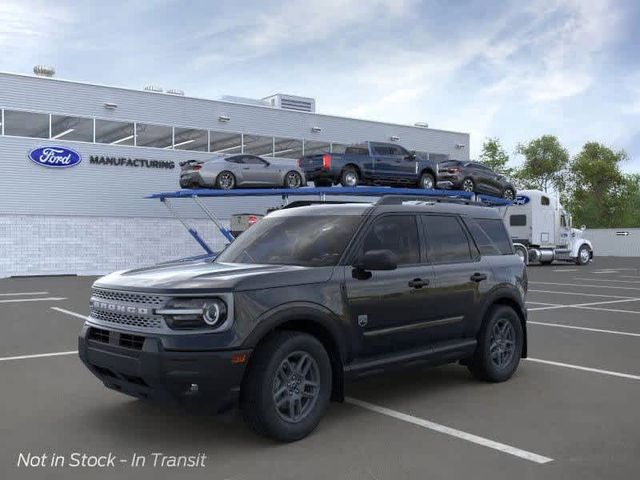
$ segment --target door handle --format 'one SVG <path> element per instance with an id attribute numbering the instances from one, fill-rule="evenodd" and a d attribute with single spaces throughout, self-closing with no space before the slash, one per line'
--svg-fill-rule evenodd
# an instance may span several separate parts
<path id="1" fill-rule="evenodd" d="M 487 279 L 487 276 L 488 275 L 477 272 L 472 275 L 471 274 L 470 280 L 474 281 L 475 282 L 479 282 Z"/>
<path id="2" fill-rule="evenodd" d="M 429 280 L 424 280 L 420 278 L 416 278 L 408 282 L 408 286 L 415 289 L 418 289 L 429 285 Z"/>
<path id="3" fill-rule="evenodd" d="M 243 167 L 243 170 L 250 170 L 250 167 Z"/>

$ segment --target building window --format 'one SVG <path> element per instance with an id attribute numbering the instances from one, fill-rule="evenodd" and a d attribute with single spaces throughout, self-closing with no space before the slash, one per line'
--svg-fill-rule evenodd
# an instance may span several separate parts
<path id="1" fill-rule="evenodd" d="M 181 150 L 190 150 L 206 152 L 208 151 L 208 132 L 205 130 L 182 128 L 174 128 L 174 149 Z"/>
<path id="2" fill-rule="evenodd" d="M 210 139 L 210 152 L 214 153 L 233 154 L 242 153 L 242 135 L 240 134 L 225 132 L 221 132 L 209 131 Z"/>
<path id="3" fill-rule="evenodd" d="M 159 125 L 136 123 L 136 146 L 143 147 L 166 148 L 172 148 L 173 142 L 173 128 L 171 127 Z"/>
<path id="4" fill-rule="evenodd" d="M 302 140 L 282 138 L 278 138 L 274 138 L 275 148 L 273 155 L 274 157 L 285 158 L 297 159 L 302 157 L 303 153 L 303 144 Z"/>
<path id="5" fill-rule="evenodd" d="M 95 142 L 100 143 L 118 145 L 123 145 L 134 146 L 134 123 L 96 119 L 95 124 Z"/>
<path id="6" fill-rule="evenodd" d="M 244 134 L 244 148 L 243 152 L 248 154 L 264 156 L 273 156 L 273 137 L 269 137 L 253 135 L 248 135 Z"/>
<path id="7" fill-rule="evenodd" d="M 49 115 L 45 114 L 19 111 L 4 110 L 4 135 L 39 138 L 49 138 Z"/>
<path id="8" fill-rule="evenodd" d="M 89 118 L 84 118 L 68 116 L 52 115 L 51 118 L 51 139 L 57 139 L 88 142 L 93 142 L 93 120 Z"/>
<path id="9" fill-rule="evenodd" d="M 312 155 L 325 153 L 330 152 L 331 144 L 326 142 L 310 141 L 304 140 L 304 155 Z"/>

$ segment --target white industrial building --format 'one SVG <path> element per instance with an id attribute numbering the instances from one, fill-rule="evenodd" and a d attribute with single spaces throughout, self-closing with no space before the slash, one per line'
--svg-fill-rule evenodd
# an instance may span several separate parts
<path id="1" fill-rule="evenodd" d="M 206 159 L 213 153 L 249 153 L 295 159 L 305 154 L 326 151 L 340 152 L 348 144 L 365 140 L 396 142 L 409 149 L 428 153 L 436 159 L 453 158 L 469 159 L 469 134 L 421 127 L 353 119 L 316 113 L 314 99 L 279 94 L 259 100 L 231 97 L 214 100 L 189 97 L 177 90 L 162 91 L 157 87 L 135 90 L 61 80 L 48 77 L 0 73 L 0 157 L 2 164 L 0 183 L 0 276 L 55 274 L 96 274 L 200 253 L 199 247 L 159 202 L 143 199 L 150 193 L 178 190 L 179 162 L 188 159 Z M 47 168 L 29 159 L 30 152 L 44 147 L 58 147 L 75 151 L 81 161 L 69 168 Z M 223 220 L 233 213 L 246 212 L 262 213 L 275 202 L 261 198 L 235 198 L 208 204 Z M 182 213 L 188 216 L 214 245 L 221 246 L 222 240 L 196 210 L 182 209 Z"/>

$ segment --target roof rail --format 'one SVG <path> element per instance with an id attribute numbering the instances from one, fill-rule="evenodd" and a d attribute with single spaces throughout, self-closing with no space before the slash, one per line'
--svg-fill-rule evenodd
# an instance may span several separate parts
<path id="1" fill-rule="evenodd" d="M 453 203 L 471 205 L 486 205 L 480 201 L 470 198 L 451 196 L 420 196 L 398 195 L 383 195 L 376 203 L 376 205 L 394 205 L 401 204 L 405 202 L 413 202 L 428 203 L 432 204 L 437 203 Z"/>

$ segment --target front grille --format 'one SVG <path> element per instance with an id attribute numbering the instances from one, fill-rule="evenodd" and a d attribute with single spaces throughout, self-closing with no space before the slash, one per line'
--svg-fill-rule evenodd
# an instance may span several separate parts
<path id="1" fill-rule="evenodd" d="M 93 288 L 92 297 L 103 300 L 123 302 L 135 304 L 156 305 L 163 305 L 166 301 L 166 297 L 157 295 L 122 292 L 119 291 L 107 290 L 99 288 Z"/>
<path id="2" fill-rule="evenodd" d="M 116 325 L 123 325 L 133 327 L 152 329 L 162 329 L 164 321 L 161 316 L 142 316 L 130 315 L 91 308 L 91 317 L 99 321 L 110 323 Z"/>

